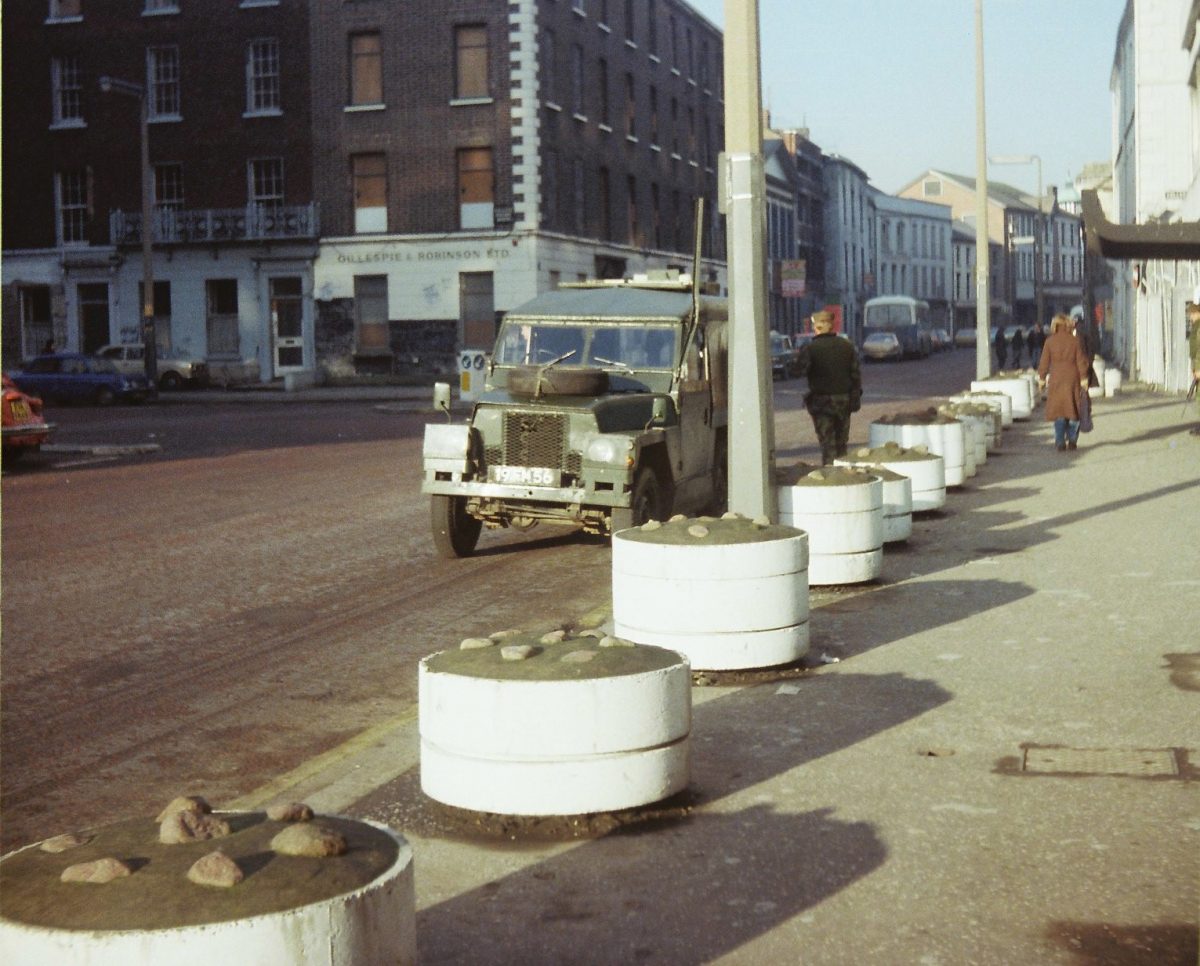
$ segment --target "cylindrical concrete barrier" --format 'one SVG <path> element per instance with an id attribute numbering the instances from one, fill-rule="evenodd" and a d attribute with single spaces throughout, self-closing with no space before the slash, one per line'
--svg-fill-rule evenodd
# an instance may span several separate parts
<path id="1" fill-rule="evenodd" d="M 1098 398 L 1102 397 L 1106 394 L 1105 383 L 1107 368 L 1106 361 L 1098 355 L 1093 358 L 1092 368 L 1096 375 L 1097 379 L 1097 386 L 1089 386 L 1089 396 L 1092 398 Z"/>
<path id="2" fill-rule="evenodd" d="M 777 487 L 780 523 L 806 531 L 809 538 L 808 580 L 810 585 L 827 585 L 865 582 L 877 578 L 882 566 L 883 529 L 882 479 L 868 471 L 842 467 L 824 467 L 796 477 Z"/>
<path id="3" fill-rule="evenodd" d="M 951 402 L 969 402 L 990 405 L 1000 416 L 1000 429 L 1009 427 L 1013 424 L 1012 409 L 1012 396 L 999 391 L 988 391 L 984 390 L 960 393 L 949 398 Z"/>
<path id="4" fill-rule="evenodd" d="M 975 380 L 971 382 L 971 391 L 1001 391 L 1010 396 L 1012 403 L 1012 416 L 1014 420 L 1025 420 L 1031 417 L 1034 406 L 1034 391 L 1028 377 L 1018 373 L 1002 374 L 998 373 L 984 380 Z"/>
<path id="5" fill-rule="evenodd" d="M 881 467 L 907 477 L 911 480 L 911 503 L 913 512 L 936 510 L 946 503 L 946 488 L 943 458 L 930 452 L 923 444 L 907 449 L 894 442 L 888 442 L 876 448 L 861 448 L 836 461 L 838 465 L 853 466 L 871 471 L 873 467 Z"/>
<path id="6" fill-rule="evenodd" d="M 664 524 L 647 524 L 615 533 L 612 552 L 614 634 L 637 643 L 669 647 L 685 655 L 694 669 L 719 670 L 770 667 L 797 661 L 809 647 L 809 536 L 790 526 L 764 524 L 729 513 L 723 518 L 674 519 Z"/>
<path id="7" fill-rule="evenodd" d="M 989 442 L 994 425 L 993 412 L 989 407 L 978 404 L 962 404 L 948 403 L 939 407 L 939 412 L 954 416 L 967 427 L 967 442 L 972 453 L 976 467 L 986 464 Z"/>
<path id="8" fill-rule="evenodd" d="M 962 484 L 968 475 L 968 456 L 966 450 L 966 429 L 957 418 L 939 413 L 933 408 L 919 412 L 899 413 L 883 416 L 871 423 L 869 429 L 869 446 L 875 447 L 891 441 L 903 447 L 926 446 L 928 450 L 944 458 L 945 486 L 957 486 Z M 970 469 L 974 470 L 973 446 Z"/>
<path id="9" fill-rule="evenodd" d="M 1122 381 L 1122 372 L 1118 369 L 1114 367 L 1109 367 L 1105 369 L 1104 380 L 1104 396 L 1111 397 L 1120 392 Z"/>
<path id="10" fill-rule="evenodd" d="M 252 963 L 264 966 L 355 966 L 362 963 L 414 964 L 417 960 L 412 852 L 406 841 L 383 825 L 335 816 L 317 816 L 310 822 L 271 821 L 262 813 L 230 813 L 207 816 L 227 823 L 228 832 L 215 838 L 163 845 L 157 821 L 144 817 L 85 830 L 66 851 L 52 851 L 62 837 L 25 848 L 0 859 L 0 885 L 5 899 L 0 921 L 0 957 L 5 963 L 68 966 L 210 966 L 222 963 Z M 321 858 L 284 852 L 274 836 L 301 826 L 317 827 L 324 843 L 340 838 L 344 851 Z M 198 884 L 192 868 L 219 850 L 227 878 L 224 885 Z M 120 878 L 102 885 L 95 879 L 64 881 L 68 868 L 97 870 L 96 862 Z"/>
<path id="11" fill-rule="evenodd" d="M 464 641 L 465 649 L 442 651 L 421 660 L 418 671 L 421 790 L 437 801 L 469 810 L 520 815 L 566 815 L 626 808 L 661 800 L 685 788 L 689 778 L 690 669 L 685 656 L 662 648 L 637 646 L 612 638 L 516 635 L 494 645 L 486 639 Z"/>

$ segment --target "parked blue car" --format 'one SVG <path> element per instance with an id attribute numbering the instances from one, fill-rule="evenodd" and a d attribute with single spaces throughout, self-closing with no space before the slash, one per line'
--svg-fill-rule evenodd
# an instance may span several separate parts
<path id="1" fill-rule="evenodd" d="M 61 352 L 36 357 L 23 363 L 22 369 L 9 373 L 12 380 L 25 392 L 42 397 L 45 401 L 93 403 L 104 406 L 119 400 L 135 402 L 144 400 L 149 395 L 145 375 L 121 374 L 110 360 L 70 352 Z"/>

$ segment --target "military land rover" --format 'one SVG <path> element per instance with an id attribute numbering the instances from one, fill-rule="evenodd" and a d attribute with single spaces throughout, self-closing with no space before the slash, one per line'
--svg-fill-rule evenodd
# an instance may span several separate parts
<path id="1" fill-rule="evenodd" d="M 507 314 L 499 330 L 485 385 L 467 424 L 427 424 L 423 452 L 423 492 L 431 495 L 432 535 L 439 554 L 449 557 L 469 556 L 474 551 L 482 526 L 527 528 L 541 522 L 573 525 L 599 535 L 673 514 L 723 508 L 726 499 L 727 423 L 727 302 L 694 293 L 687 275 L 629 281 L 574 283 L 543 294 Z"/>

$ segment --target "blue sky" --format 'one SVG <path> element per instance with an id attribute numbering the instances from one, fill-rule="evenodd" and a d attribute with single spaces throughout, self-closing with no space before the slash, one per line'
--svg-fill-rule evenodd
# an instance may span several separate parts
<path id="1" fill-rule="evenodd" d="M 877 188 L 892 193 L 930 167 L 970 176 L 975 175 L 975 0 L 759 0 L 763 97 L 775 127 L 809 127 L 811 139 L 826 152 L 844 155 L 863 169 Z M 1066 183 L 1090 161 L 1111 161 L 1111 108 L 1109 84 L 1118 27 L 1126 0 L 983 0 L 987 153 L 1040 155 L 1044 185 Z M 1036 165 L 990 167 L 988 176 L 1034 193 L 1037 182 Z M 723 28 L 725 0 L 688 0 L 693 7 Z"/>

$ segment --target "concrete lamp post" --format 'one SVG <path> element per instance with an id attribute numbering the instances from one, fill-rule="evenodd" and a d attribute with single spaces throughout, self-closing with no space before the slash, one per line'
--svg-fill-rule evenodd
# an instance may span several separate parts
<path id="1" fill-rule="evenodd" d="M 1035 257 L 1034 270 L 1034 282 L 1036 306 L 1036 322 L 1044 324 L 1043 259 L 1044 232 L 1042 164 L 1039 155 L 1027 154 L 1025 155 L 991 155 L 988 159 L 991 164 L 1001 165 L 1018 164 L 1036 164 L 1037 172 L 1037 213 L 1035 221 L 1034 253 Z"/>
<path id="2" fill-rule="evenodd" d="M 140 85 L 105 75 L 99 78 L 99 88 L 104 93 L 113 93 L 137 98 L 140 104 L 141 204 L 141 239 L 143 274 L 142 311 L 142 333 L 144 349 L 144 363 L 149 395 L 154 396 L 157 390 L 157 345 L 154 314 L 152 234 L 152 172 L 149 159 L 149 106 L 146 89 Z"/>

